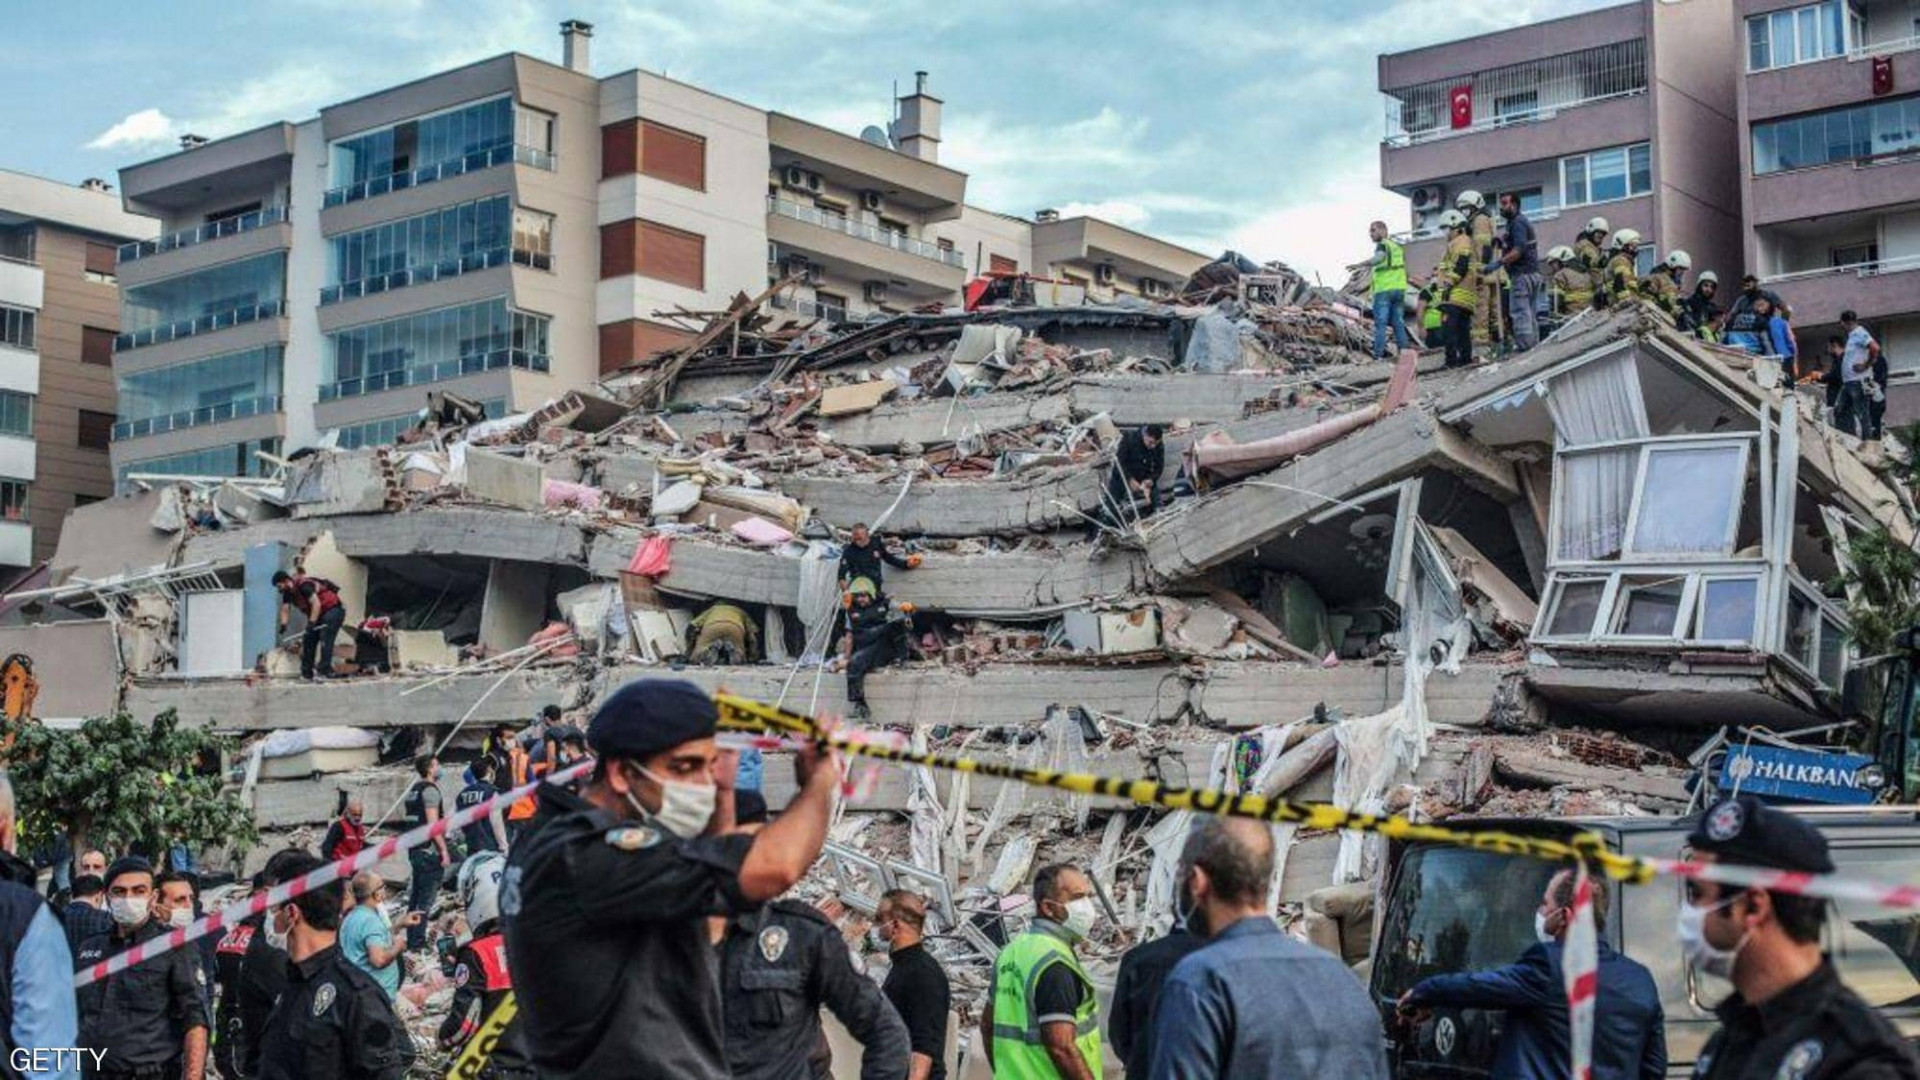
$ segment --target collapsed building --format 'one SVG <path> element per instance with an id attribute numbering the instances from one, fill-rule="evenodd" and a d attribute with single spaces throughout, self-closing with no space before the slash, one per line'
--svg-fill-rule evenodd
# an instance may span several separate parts
<path id="1" fill-rule="evenodd" d="M 1873 449 L 1818 423 L 1818 408 L 1762 361 L 1696 341 L 1642 304 L 1579 315 L 1531 353 L 1452 371 L 1435 355 L 1371 361 L 1365 317 L 1342 295 L 1246 274 L 1203 304 L 1007 308 L 897 316 L 829 334 L 788 330 L 744 298 L 684 348 L 529 414 L 483 421 L 443 407 L 395 447 L 298 455 L 261 480 L 148 480 L 137 493 L 74 511 L 53 562 L 7 600 L 6 649 L 37 664 L 43 717 L 162 712 L 254 740 L 246 792 L 269 833 L 316 828 L 349 788 L 373 811 L 397 801 L 407 770 L 378 764 L 383 744 L 472 746 L 495 723 L 523 724 L 550 703 L 580 715 L 625 680 L 660 671 L 808 712 L 845 712 L 844 677 L 821 666 L 840 608 L 836 543 L 862 522 L 924 560 L 885 578 L 886 596 L 910 607 L 912 657 L 867 677 L 875 722 L 944 752 L 1420 815 L 1679 813 L 1702 796 L 1690 756 L 1730 724 L 1787 734 L 1837 723 L 1849 655 L 1846 598 L 1836 582 L 1850 535 L 1878 526 L 1912 542 L 1915 510 Z M 961 775 L 857 765 L 851 799 L 810 895 L 857 920 L 889 883 L 917 884 L 935 897 L 963 989 L 983 988 L 995 913 L 1015 910 L 1033 866 L 1062 857 L 1091 867 L 1122 933 L 1095 945 L 1110 958 L 1138 934 L 1166 926 L 1184 820 Z M 1364 958 L 1374 852 L 1356 838 L 1285 829 L 1272 903 L 1327 946 Z M 339 584 L 351 627 L 372 616 L 392 620 L 383 672 L 306 683 L 284 649 L 271 573 L 295 566 Z M 1167 505 L 1137 520 L 1103 502 L 1112 447 L 1123 428 L 1165 426 Z M 715 603 L 736 607 L 753 629 L 744 663 L 692 664 L 689 623 Z M 776 808 L 791 791 L 790 771 L 770 759 L 763 782 Z"/>

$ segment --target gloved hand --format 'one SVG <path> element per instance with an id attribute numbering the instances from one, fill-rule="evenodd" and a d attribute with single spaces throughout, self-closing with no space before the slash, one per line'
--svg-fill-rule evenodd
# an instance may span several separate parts
<path id="1" fill-rule="evenodd" d="M 896 605 L 897 609 L 900 613 L 909 615 L 913 613 L 917 610 L 916 606 L 911 602 L 900 601 Z"/>
<path id="2" fill-rule="evenodd" d="M 917 568 L 922 564 L 923 558 L 921 554 L 917 553 L 913 553 L 908 556 L 906 561 L 909 568 Z"/>
<path id="3" fill-rule="evenodd" d="M 1487 262 L 1481 267 L 1480 272 L 1483 275 L 1491 275 L 1495 273 L 1500 269 L 1502 264 L 1496 260 Z"/>

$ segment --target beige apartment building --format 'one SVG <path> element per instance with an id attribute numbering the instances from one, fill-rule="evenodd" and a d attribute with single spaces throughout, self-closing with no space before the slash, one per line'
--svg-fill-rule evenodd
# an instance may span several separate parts
<path id="1" fill-rule="evenodd" d="M 984 271 L 1026 272 L 1087 284 L 1090 299 L 1168 294 L 1209 256 L 1090 218 L 1010 217 L 966 204 L 967 175 L 938 162 L 942 107 L 921 72 L 890 123 L 854 136 L 637 69 L 599 78 L 590 67 L 591 26 L 571 19 L 562 25 L 561 64 L 511 53 L 321 109 L 319 115 L 210 141 L 189 137 L 178 152 L 121 170 L 126 210 L 160 218 L 159 239 L 120 248 L 124 319 L 112 360 L 121 398 L 112 454 L 117 473 L 232 475 L 259 471 L 258 451 L 287 452 L 333 433 L 343 447 L 387 443 L 412 423 L 430 391 L 450 391 L 481 401 L 496 415 L 528 409 L 685 338 L 661 313 L 716 310 L 792 276 L 778 303 L 837 322 L 961 301 L 965 282 Z"/>
<path id="2" fill-rule="evenodd" d="M 68 510 L 112 494 L 109 448 L 115 409 L 112 343 L 120 322 L 114 253 L 122 241 L 152 235 L 158 223 L 123 211 L 105 184 L 95 179 L 78 186 L 0 170 L 0 576 L 10 575 L 50 557 Z"/>

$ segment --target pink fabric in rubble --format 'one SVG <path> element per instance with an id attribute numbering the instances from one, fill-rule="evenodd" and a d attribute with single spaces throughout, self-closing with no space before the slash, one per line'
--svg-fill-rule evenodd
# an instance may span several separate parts
<path id="1" fill-rule="evenodd" d="M 739 521 L 732 525 L 730 530 L 735 537 L 756 546 L 776 546 L 787 542 L 793 538 L 793 534 L 784 527 L 758 517 L 750 517 Z"/>
<path id="2" fill-rule="evenodd" d="M 628 572 L 657 580 L 670 571 L 671 542 L 669 538 L 661 536 L 651 536 L 639 544 L 627 568 Z"/>
<path id="3" fill-rule="evenodd" d="M 543 502 L 547 508 L 571 508 L 586 511 L 596 511 L 602 506 L 603 492 L 598 487 L 550 478 L 543 482 Z"/>

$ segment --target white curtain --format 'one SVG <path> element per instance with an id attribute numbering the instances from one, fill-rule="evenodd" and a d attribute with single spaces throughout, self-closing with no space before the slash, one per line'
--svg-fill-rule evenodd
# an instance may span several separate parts
<path id="1" fill-rule="evenodd" d="M 1622 550 L 1639 456 L 1638 448 L 1632 447 L 1576 454 L 1566 451 L 1598 443 L 1649 436 L 1650 430 L 1633 352 L 1626 350 L 1584 365 L 1548 381 L 1546 401 L 1554 423 L 1561 470 L 1554 496 L 1559 508 L 1556 560 L 1586 560 L 1610 558 Z"/>

